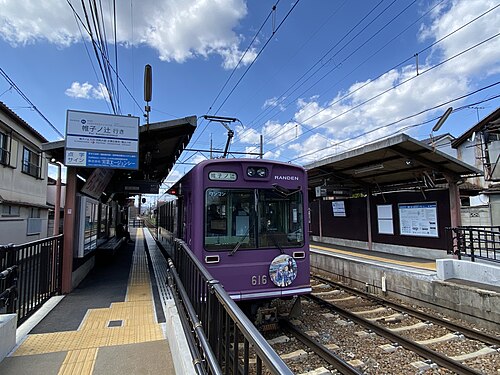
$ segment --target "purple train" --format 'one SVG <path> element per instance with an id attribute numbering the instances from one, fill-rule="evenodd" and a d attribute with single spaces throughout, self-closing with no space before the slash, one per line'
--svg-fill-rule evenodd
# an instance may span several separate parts
<path id="1" fill-rule="evenodd" d="M 161 205 L 158 209 L 159 236 L 165 236 L 169 233 L 184 240 L 197 257 L 203 262 L 213 277 L 220 281 L 232 298 L 238 301 L 271 299 L 297 296 L 311 292 L 309 277 L 309 258 L 307 176 L 304 168 L 289 164 L 258 159 L 215 159 L 201 162 L 182 178 L 170 191 L 174 191 L 178 199 Z"/>

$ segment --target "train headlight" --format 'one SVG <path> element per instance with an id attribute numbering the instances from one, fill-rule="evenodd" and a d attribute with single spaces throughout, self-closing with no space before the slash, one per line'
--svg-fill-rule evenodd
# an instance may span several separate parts
<path id="1" fill-rule="evenodd" d="M 266 177 L 267 175 L 267 168 L 258 168 L 257 171 L 257 175 L 260 177 Z"/>
<path id="2" fill-rule="evenodd" d="M 268 169 L 264 167 L 248 167 L 247 170 L 247 176 L 250 177 L 255 177 L 264 178 L 268 176 Z"/>
<path id="3" fill-rule="evenodd" d="M 250 177 L 254 177 L 256 174 L 256 168 L 252 167 L 248 167 L 250 168 L 247 168 L 247 176 Z"/>

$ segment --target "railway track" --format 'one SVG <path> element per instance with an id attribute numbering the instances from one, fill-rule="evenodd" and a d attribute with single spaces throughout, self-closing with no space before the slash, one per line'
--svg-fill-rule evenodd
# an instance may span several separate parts
<path id="1" fill-rule="evenodd" d="M 499 338 L 439 318 L 434 315 L 416 311 L 346 287 L 321 278 L 313 280 L 313 292 L 310 297 L 311 303 L 305 304 L 304 312 L 299 325 L 303 331 L 316 331 L 316 341 L 328 341 L 337 343 L 339 347 L 338 352 L 340 357 L 346 356 L 359 359 L 356 368 L 367 374 L 376 373 L 421 373 L 426 371 L 430 373 L 471 374 L 482 374 L 497 373 L 500 368 Z M 397 362 L 391 363 L 396 357 L 390 353 L 398 353 Z M 389 366 L 382 371 L 381 364 Z"/>
<path id="2" fill-rule="evenodd" d="M 311 375 L 344 374 L 493 374 L 500 373 L 500 338 L 445 319 L 431 312 L 420 311 L 358 291 L 322 278 L 314 278 L 312 296 L 304 301 L 301 316 L 297 319 L 280 319 L 280 331 L 268 334 L 268 341 L 281 356 L 294 373 Z"/>

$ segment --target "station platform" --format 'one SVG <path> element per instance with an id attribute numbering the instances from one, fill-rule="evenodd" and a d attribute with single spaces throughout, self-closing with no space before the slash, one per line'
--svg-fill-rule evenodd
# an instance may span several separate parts
<path id="1" fill-rule="evenodd" d="M 17 329 L 16 347 L 0 364 L 0 375 L 35 374 L 90 374 L 94 375 L 125 374 L 163 374 L 190 373 L 189 365 L 192 361 L 173 299 L 166 284 L 166 262 L 147 228 L 130 228 L 132 243 L 125 244 L 112 257 L 97 254 L 96 265 L 83 281 L 69 295 L 54 297 L 37 313 Z M 154 258 L 151 263 L 147 257 Z"/>
<path id="2" fill-rule="evenodd" d="M 400 255 L 387 252 L 373 251 L 325 243 L 311 242 L 311 271 L 335 277 L 340 281 L 375 294 L 396 298 L 412 304 L 433 308 L 445 314 L 477 324 L 485 328 L 500 332 L 500 264 L 491 262 L 489 264 L 453 259 L 443 251 L 443 259 L 432 260 Z M 488 282 L 478 282 L 483 280 Z"/>
<path id="3" fill-rule="evenodd" d="M 401 267 L 406 267 L 431 271 L 436 271 L 436 262 L 432 260 L 415 257 L 405 256 L 389 253 L 365 250 L 356 248 L 315 242 L 311 242 L 311 248 L 321 250 L 333 252 L 338 254 L 342 254 L 348 257 L 364 259 L 377 263 L 381 263 L 403 266 Z"/>

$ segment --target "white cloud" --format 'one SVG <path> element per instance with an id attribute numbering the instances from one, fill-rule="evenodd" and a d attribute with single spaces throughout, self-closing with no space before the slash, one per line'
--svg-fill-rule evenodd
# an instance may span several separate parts
<path id="1" fill-rule="evenodd" d="M 280 145 L 284 143 L 288 142 L 299 137 L 302 133 L 302 126 L 295 122 L 288 122 L 284 124 L 272 121 L 268 121 L 263 127 L 263 131 L 264 141 L 268 144 L 275 145 Z"/>
<path id="2" fill-rule="evenodd" d="M 271 150 L 273 151 L 268 151 L 264 152 L 263 158 L 265 159 L 272 160 L 279 160 L 281 155 L 281 151 L 279 150 Z"/>
<path id="3" fill-rule="evenodd" d="M 80 98 L 89 99 L 91 98 L 90 93 L 93 88 L 93 86 L 87 82 L 81 84 L 78 82 L 73 82 L 70 88 L 66 89 L 65 94 L 70 97 L 75 98 Z"/>
<path id="4" fill-rule="evenodd" d="M 289 146 L 289 149 L 297 154 L 297 156 L 304 156 L 300 159 L 301 163 L 309 163 L 315 161 L 332 154 L 332 150 L 330 149 L 331 143 L 323 137 L 318 134 L 314 134 L 305 140 L 299 143 L 294 143 Z M 326 149 L 325 151 L 319 151 L 321 150 Z"/>
<path id="5" fill-rule="evenodd" d="M 496 6 L 498 2 L 494 0 L 477 0 L 463 1 L 453 0 L 448 7 L 439 7 L 433 14 L 431 25 L 422 25 L 420 39 L 424 41 L 429 40 L 433 41 L 438 40 Z M 498 26 L 500 22 L 500 12 L 497 8 L 444 40 L 433 48 L 433 56 L 438 54 L 440 59 L 447 59 L 498 33 Z M 458 75 L 467 75 L 476 74 L 487 75 L 499 73 L 500 49 L 500 38 L 496 38 L 462 57 L 451 62 L 448 69 L 453 71 Z"/>
<path id="6" fill-rule="evenodd" d="M 102 83 L 98 83 L 98 88 L 93 87 L 90 83 L 86 82 L 82 84 L 76 81 L 72 83 L 70 88 L 66 89 L 65 94 L 70 97 L 80 99 L 92 99 L 105 100 L 109 102 L 109 97 L 108 92 L 106 88 Z"/>
<path id="7" fill-rule="evenodd" d="M 235 128 L 235 133 L 239 142 L 250 144 L 259 144 L 260 142 L 260 134 L 261 134 L 258 130 L 251 128 L 245 128 L 238 124 Z"/>
<path id="8" fill-rule="evenodd" d="M 276 107 L 280 109 L 282 111 L 283 111 L 287 108 L 283 104 L 286 98 L 287 97 L 280 97 L 282 98 L 274 97 L 273 98 L 267 99 L 264 103 L 262 107 L 262 109 L 265 109 L 269 107 Z"/>
<path id="9" fill-rule="evenodd" d="M 411 115 L 461 96 L 477 88 L 477 83 L 483 78 L 500 72 L 500 38 L 495 39 L 459 57 L 436 67 L 437 64 L 478 43 L 496 34 L 500 23 L 500 11 L 497 9 L 465 29 L 436 44 L 431 54 L 421 60 L 418 77 L 414 64 L 389 71 L 376 80 L 369 79 L 354 83 L 344 92 L 340 92 L 331 100 L 321 102 L 319 97 L 298 100 L 298 109 L 294 116 L 294 120 L 307 125 L 312 132 L 303 132 L 309 138 L 301 137 L 299 143 L 287 144 L 283 142 L 283 149 L 287 147 L 299 156 L 315 150 L 323 150 L 299 160 L 313 161 L 326 156 L 342 152 L 347 148 L 359 147 L 367 143 L 393 134 L 401 128 L 420 123 L 431 117 L 441 113 L 448 105 L 387 127 L 382 127 Z M 420 39 L 427 45 L 442 38 L 447 34 L 496 5 L 494 1 L 452 1 L 445 7 L 438 8 L 432 16 L 430 25 L 421 27 Z M 332 142 L 326 142 L 320 134 L 326 135 Z M 464 100 L 453 102 L 453 106 L 459 106 Z M 411 134 L 412 130 L 407 128 L 406 132 Z"/>
<path id="10" fill-rule="evenodd" d="M 131 46 L 146 45 L 157 50 L 160 60 L 181 62 L 200 56 L 205 58 L 211 55 L 220 55 L 222 59 L 222 67 L 232 70 L 242 55 L 239 46 L 244 39 L 233 31 L 241 19 L 247 15 L 246 3 L 242 0 L 220 0 L 216 1 L 196 0 L 145 0 L 138 2 L 117 2 L 117 41 L 122 44 Z M 0 37 L 14 46 L 46 41 L 61 47 L 66 47 L 81 40 L 81 36 L 73 12 L 67 2 L 52 0 L 2 0 L 0 11 Z M 104 5 L 104 23 L 110 43 L 114 43 L 112 12 Z M 80 2 L 72 1 L 73 7 L 83 21 L 85 17 Z M 243 65 L 248 64 L 257 54 L 251 49 L 242 60 Z M 86 33 L 81 24 L 82 33 Z"/>
<path id="11" fill-rule="evenodd" d="M 30 44 L 40 41 L 45 40 L 51 43 L 66 47 L 70 45 L 80 38 L 79 32 L 70 8 L 67 3 L 63 1 L 9 0 L 4 0 L 0 2 L 0 36 L 13 46 Z"/>

